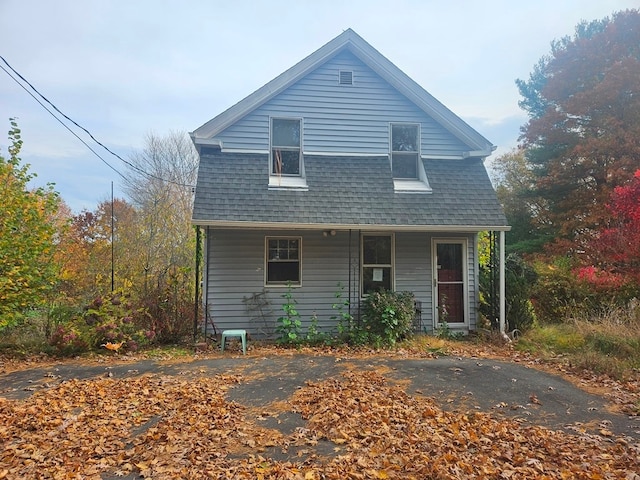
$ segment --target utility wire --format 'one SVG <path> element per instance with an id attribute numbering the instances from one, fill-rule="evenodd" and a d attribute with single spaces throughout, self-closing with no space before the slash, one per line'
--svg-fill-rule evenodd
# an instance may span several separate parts
<path id="1" fill-rule="evenodd" d="M 128 161 L 96 139 L 91 132 L 79 124 L 64 113 L 54 104 L 43 95 L 25 78 L 10 65 L 5 58 L 0 55 L 0 59 L 6 64 L 8 68 L 24 82 L 41 98 L 57 112 L 70 122 L 85 132 L 93 141 L 104 149 L 109 153 L 136 171 L 151 178 L 183 187 L 194 188 L 195 186 L 163 178 L 159 176 L 149 173 L 132 163 Z M 101 157 L 85 142 L 77 135 L 65 124 L 59 119 L 41 102 L 9 73 L 5 68 L 0 65 L 0 67 L 44 108 L 61 123 L 95 154 L 104 162 L 124 179 L 127 180 L 126 177 L 109 164 Z"/>
<path id="2" fill-rule="evenodd" d="M 76 134 L 72 129 L 61 120 L 45 105 L 31 92 L 23 85 L 8 71 L 0 64 L 0 68 L 13 80 L 22 88 L 38 103 L 56 120 L 82 143 L 95 155 L 104 163 L 116 173 L 120 176 L 125 180 L 127 180 L 125 176 L 109 163 L 97 152 L 83 139 Z"/>

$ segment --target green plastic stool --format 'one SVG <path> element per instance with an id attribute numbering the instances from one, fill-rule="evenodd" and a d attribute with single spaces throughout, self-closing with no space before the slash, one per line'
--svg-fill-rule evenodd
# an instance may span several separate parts
<path id="1" fill-rule="evenodd" d="M 222 332 L 221 343 L 221 351 L 224 352 L 225 342 L 226 338 L 231 337 L 240 337 L 242 342 L 242 346 L 243 354 L 246 355 L 246 330 L 237 329 L 239 330 L 226 330 Z"/>

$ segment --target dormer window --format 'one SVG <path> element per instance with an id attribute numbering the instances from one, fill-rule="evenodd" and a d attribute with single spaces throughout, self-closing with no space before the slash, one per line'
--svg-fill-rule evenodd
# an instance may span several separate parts
<path id="1" fill-rule="evenodd" d="M 406 124 L 391 124 L 391 158 L 393 179 L 406 179 L 415 180 L 419 179 L 418 161 L 420 156 L 419 151 L 419 124 Z"/>
<path id="2" fill-rule="evenodd" d="M 301 123 L 300 119 L 277 118 L 271 118 L 271 175 L 278 176 L 302 176 L 301 159 Z"/>
<path id="3" fill-rule="evenodd" d="M 420 125 L 409 123 L 390 123 L 390 160 L 395 192 L 404 193 L 431 193 L 431 188 L 428 181 L 423 163 L 420 154 Z"/>

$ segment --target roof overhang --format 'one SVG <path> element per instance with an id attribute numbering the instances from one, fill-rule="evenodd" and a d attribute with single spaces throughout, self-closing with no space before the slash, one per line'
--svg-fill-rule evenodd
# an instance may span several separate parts
<path id="1" fill-rule="evenodd" d="M 210 221 L 193 219 L 192 224 L 196 226 L 221 228 L 222 229 L 244 229 L 277 230 L 331 230 L 340 231 L 357 230 L 399 232 L 441 232 L 464 233 L 474 233 L 482 231 L 510 231 L 512 226 L 504 225 L 398 225 L 362 224 L 298 223 L 271 222 L 214 221 Z"/>

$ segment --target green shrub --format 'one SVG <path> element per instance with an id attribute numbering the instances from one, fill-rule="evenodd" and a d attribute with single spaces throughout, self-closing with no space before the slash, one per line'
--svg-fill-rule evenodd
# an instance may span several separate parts
<path id="1" fill-rule="evenodd" d="M 285 300 L 282 309 L 285 314 L 277 319 L 277 324 L 276 331 L 279 335 L 277 342 L 284 344 L 296 344 L 300 343 L 302 339 L 301 332 L 301 327 L 302 325 L 300 315 L 295 306 L 297 303 L 293 296 L 291 285 L 289 283 L 287 291 L 282 296 Z"/>
<path id="2" fill-rule="evenodd" d="M 327 345 L 331 343 L 332 339 L 330 335 L 326 333 L 321 331 L 318 322 L 318 318 L 316 313 L 314 312 L 310 320 L 310 324 L 307 330 L 307 332 L 304 338 L 304 343 L 311 345 Z"/>
<path id="3" fill-rule="evenodd" d="M 532 290 L 532 298 L 537 314 L 541 321 L 548 323 L 558 323 L 574 315 L 576 309 L 588 308 L 590 303 L 589 292 L 585 285 L 579 282 L 571 272 L 571 263 L 566 259 L 556 259 L 552 264 L 538 262 L 533 266 L 538 274 L 538 281 Z"/>
<path id="4" fill-rule="evenodd" d="M 537 274 L 522 258 L 514 254 L 509 254 L 505 260 L 505 282 L 507 286 L 505 294 L 506 310 L 506 319 L 509 330 L 517 329 L 523 332 L 529 329 L 534 323 L 536 318 L 532 303 L 530 299 L 531 291 L 537 280 Z"/>
<path id="5" fill-rule="evenodd" d="M 336 321 L 338 331 L 338 335 L 341 340 L 347 340 L 353 331 L 354 325 L 354 317 L 349 312 L 350 302 L 348 298 L 343 298 L 345 288 L 343 284 L 339 282 L 337 286 L 338 288 L 335 294 L 336 302 L 332 304 L 332 308 L 336 313 L 336 315 L 331 316 L 331 320 Z"/>
<path id="6" fill-rule="evenodd" d="M 367 342 L 377 346 L 393 346 L 396 342 L 411 335 L 413 322 L 415 315 L 415 298 L 412 292 L 395 292 L 383 290 L 369 294 L 363 303 L 363 315 L 361 323 L 358 328 L 360 337 L 366 338 Z"/>
<path id="7" fill-rule="evenodd" d="M 535 322 L 536 316 L 531 299 L 532 292 L 535 287 L 537 279 L 537 272 L 519 256 L 512 253 L 505 258 L 505 280 L 506 288 L 505 297 L 507 330 L 517 329 L 523 332 L 530 328 Z M 494 328 L 498 327 L 498 312 L 493 310 L 491 305 L 493 296 L 490 265 L 481 265 L 480 278 L 480 297 L 481 301 L 480 310 L 481 315 L 490 320 Z M 497 297 L 492 302 L 498 302 Z M 497 276 L 494 281 L 498 281 Z"/>

